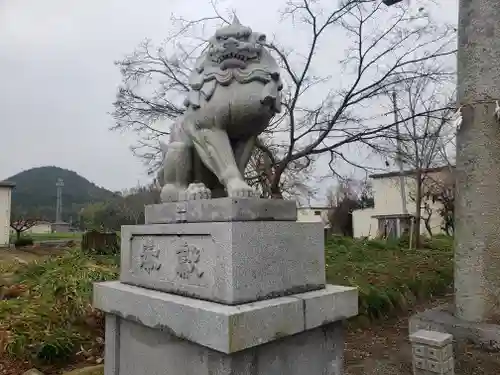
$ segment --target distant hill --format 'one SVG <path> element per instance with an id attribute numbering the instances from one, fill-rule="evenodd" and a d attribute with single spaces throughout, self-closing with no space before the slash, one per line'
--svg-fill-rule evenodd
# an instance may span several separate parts
<path id="1" fill-rule="evenodd" d="M 75 172 L 57 167 L 53 166 L 47 166 L 26 170 L 6 179 L 9 181 L 16 182 L 16 187 L 12 193 L 12 210 L 13 214 L 20 214 L 35 217 L 46 220 L 54 221 L 56 216 L 55 210 L 56 204 L 56 182 L 58 178 L 62 178 L 64 182 L 62 197 L 63 205 L 62 220 L 77 222 L 80 209 L 90 203 L 105 201 L 115 198 L 116 194 L 108 190 L 97 186 Z"/>

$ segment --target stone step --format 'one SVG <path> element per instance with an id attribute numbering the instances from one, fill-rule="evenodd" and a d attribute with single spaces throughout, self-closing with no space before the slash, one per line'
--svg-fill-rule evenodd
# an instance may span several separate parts
<path id="1" fill-rule="evenodd" d="M 106 320 L 118 318 L 170 334 L 208 348 L 228 354 L 240 351 L 285 337 L 307 331 L 357 315 L 358 311 L 358 293 L 356 288 L 332 285 L 328 285 L 321 290 L 235 306 L 230 306 L 132 286 L 115 281 L 95 284 L 93 303 L 95 307 L 108 313 Z M 112 339 L 106 336 L 106 345 Z"/>
<path id="2" fill-rule="evenodd" d="M 194 200 L 150 205 L 145 206 L 145 224 L 161 224 L 191 222 L 219 222 L 242 221 L 268 221 L 272 220 L 285 221 L 297 221 L 297 210 L 295 201 L 252 198 L 219 198 L 215 199 Z"/>

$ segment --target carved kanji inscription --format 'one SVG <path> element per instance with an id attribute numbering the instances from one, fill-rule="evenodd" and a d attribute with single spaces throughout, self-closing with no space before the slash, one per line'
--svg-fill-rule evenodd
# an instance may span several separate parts
<path id="1" fill-rule="evenodd" d="M 158 271 L 162 265 L 159 260 L 160 250 L 150 237 L 145 243 L 143 243 L 140 255 L 140 268 L 150 274 L 154 271 Z"/>
<path id="2" fill-rule="evenodd" d="M 201 251 L 200 248 L 186 242 L 177 250 L 176 249 L 177 261 L 176 274 L 181 278 L 186 280 L 192 277 L 202 278 L 204 272 L 199 269 L 199 263 L 201 255 Z"/>

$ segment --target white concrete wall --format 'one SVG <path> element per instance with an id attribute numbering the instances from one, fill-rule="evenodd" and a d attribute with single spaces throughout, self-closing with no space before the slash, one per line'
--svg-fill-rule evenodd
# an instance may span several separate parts
<path id="1" fill-rule="evenodd" d="M 39 234 L 52 233 L 52 224 L 50 223 L 40 223 L 23 232 L 23 234 Z M 11 235 L 15 234 L 15 230 L 11 228 L 10 227 L 10 231 Z"/>
<path id="2" fill-rule="evenodd" d="M 363 237 L 367 237 L 372 238 L 376 237 L 378 228 L 378 223 L 377 219 L 371 217 L 374 215 L 374 208 L 367 208 L 353 211 L 353 236 L 356 238 Z"/>
<path id="3" fill-rule="evenodd" d="M 378 178 L 372 180 L 372 184 L 374 196 L 376 215 L 380 215 L 403 214 L 403 205 L 401 197 L 400 181 L 400 177 L 389 177 L 387 178 Z M 415 204 L 410 197 L 410 192 L 413 192 L 415 184 L 413 179 L 408 177 L 404 177 L 405 185 L 406 204 L 408 213 L 415 213 Z"/>
<path id="4" fill-rule="evenodd" d="M 27 230 L 25 233 L 38 234 L 51 233 L 52 231 L 52 227 L 50 223 L 40 223 Z"/>
<path id="5" fill-rule="evenodd" d="M 367 236 L 369 230 L 371 238 L 376 237 L 378 229 L 378 220 L 370 217 L 376 215 L 396 215 L 403 214 L 403 205 L 401 195 L 401 185 L 399 176 L 394 177 L 377 178 L 372 180 L 375 207 L 373 209 L 357 210 L 353 212 L 353 218 L 354 236 L 357 237 Z M 416 210 L 416 206 L 412 197 L 415 197 L 416 187 L 415 179 L 409 176 L 404 176 L 407 213 L 414 215 Z M 442 217 L 438 214 L 442 204 L 436 202 L 428 201 L 432 211 L 430 222 L 433 235 L 441 233 Z M 427 234 L 424 220 L 421 220 L 420 233 Z M 437 174 L 428 177 L 429 181 L 433 180 L 435 181 L 441 177 Z M 421 214 L 422 218 L 428 216 L 423 208 Z"/>
<path id="6" fill-rule="evenodd" d="M 0 247 L 8 246 L 9 242 L 10 226 L 11 204 L 11 188 L 0 187 Z"/>
<path id="7" fill-rule="evenodd" d="M 328 213 L 329 209 L 327 208 L 302 207 L 297 209 L 297 222 L 321 222 L 327 225 L 328 223 Z M 320 211 L 320 215 L 316 215 L 316 211 Z"/>
<path id="8" fill-rule="evenodd" d="M 392 177 L 373 180 L 376 215 L 395 214 L 403 214 L 403 206 L 401 196 L 400 177 Z M 416 191 L 416 186 L 415 179 L 410 177 L 404 176 L 405 183 L 406 205 L 408 213 L 414 215 L 416 211 L 416 205 L 414 199 Z M 431 208 L 431 214 L 429 223 L 432 230 L 433 235 L 441 233 L 442 218 L 439 213 L 439 209 L 443 206 L 438 202 L 434 203 L 430 200 L 426 202 Z M 428 234 L 425 225 L 424 218 L 428 216 L 427 212 L 422 207 L 421 214 L 422 219 L 420 231 L 424 234 Z M 421 206 L 424 207 L 423 201 Z"/>

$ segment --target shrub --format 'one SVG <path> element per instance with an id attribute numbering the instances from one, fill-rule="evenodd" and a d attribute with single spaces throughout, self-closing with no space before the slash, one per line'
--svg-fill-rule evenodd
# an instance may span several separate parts
<path id="1" fill-rule="evenodd" d="M 118 270 L 118 255 L 97 255 L 73 250 L 67 255 L 19 267 L 14 274 L 15 283 L 28 293 L 18 298 L 0 301 L 0 339 L 7 335 L 7 353 L 13 356 L 52 363 L 69 358 L 76 352 L 94 347 L 98 337 L 102 337 L 102 316 L 90 306 L 93 282 L 116 279 Z M 385 316 L 406 308 L 417 300 L 447 291 L 453 279 L 452 256 L 452 242 L 450 238 L 426 239 L 424 249 L 410 250 L 399 245 L 398 241 L 363 240 L 334 236 L 328 240 L 326 248 L 326 272 L 329 283 L 359 287 L 359 310 L 361 315 L 371 319 Z"/>
<path id="2" fill-rule="evenodd" d="M 406 246 L 402 246 L 396 241 L 389 241 L 385 242 L 380 240 L 359 240 L 334 237 L 326 245 L 326 273 L 329 282 L 342 285 L 357 286 L 359 291 L 359 313 L 372 319 L 385 316 L 406 308 L 420 298 L 427 298 L 446 292 L 452 283 L 453 279 L 453 263 L 452 238 L 427 239 L 424 243 L 425 249 L 409 250 Z"/>
<path id="3" fill-rule="evenodd" d="M 67 359 L 82 347 L 88 348 L 94 345 L 93 338 L 103 333 L 95 331 L 102 329 L 99 322 L 95 323 L 100 317 L 99 313 L 93 310 L 90 304 L 93 282 L 114 279 L 117 275 L 117 265 L 103 263 L 79 251 L 73 251 L 66 255 L 21 267 L 15 271 L 15 281 L 27 289 L 29 293 L 19 298 L 0 301 L 0 333 L 7 333 L 6 353 L 25 359 L 52 363 Z M 88 326 L 90 317 L 94 322 L 93 327 Z"/>
<path id="4" fill-rule="evenodd" d="M 21 237 L 18 239 L 16 239 L 14 243 L 15 247 L 32 246 L 34 243 L 33 239 L 29 237 Z"/>
<path id="5" fill-rule="evenodd" d="M 82 238 L 82 250 L 93 254 L 104 255 L 115 255 L 119 253 L 119 237 L 116 232 L 101 232 L 93 230 L 85 233 Z"/>

